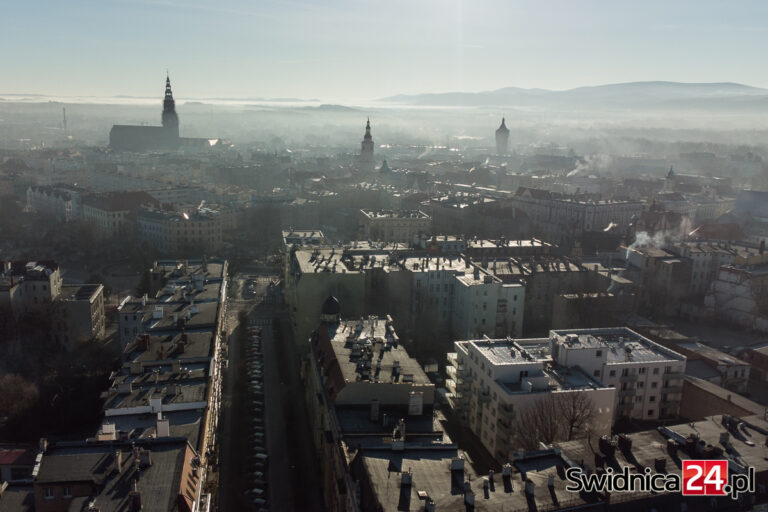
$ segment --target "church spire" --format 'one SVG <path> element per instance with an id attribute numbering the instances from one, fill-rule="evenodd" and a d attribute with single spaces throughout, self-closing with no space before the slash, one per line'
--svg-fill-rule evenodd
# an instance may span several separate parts
<path id="1" fill-rule="evenodd" d="M 179 130 L 179 122 L 177 114 L 175 110 L 175 101 L 173 97 L 169 75 L 167 72 L 165 92 L 163 103 L 162 122 L 163 127 L 170 131 L 173 137 L 178 138 Z"/>
<path id="2" fill-rule="evenodd" d="M 167 102 L 171 101 L 171 108 L 175 107 L 171 86 L 169 75 L 167 73 L 165 92 L 164 102 L 164 106 L 167 110 Z"/>
<path id="3" fill-rule="evenodd" d="M 370 140 L 372 139 L 370 122 L 370 118 L 368 118 L 367 121 L 365 131 L 364 140 Z"/>

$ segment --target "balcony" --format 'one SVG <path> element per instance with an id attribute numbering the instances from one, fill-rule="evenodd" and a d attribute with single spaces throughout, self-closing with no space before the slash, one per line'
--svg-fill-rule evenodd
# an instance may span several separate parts
<path id="1" fill-rule="evenodd" d="M 622 375 L 619 377 L 619 381 L 623 383 L 626 382 L 635 382 L 639 376 L 635 373 L 629 373 L 626 375 Z"/>
<path id="2" fill-rule="evenodd" d="M 672 383 L 666 384 L 668 383 L 664 383 L 661 388 L 662 393 L 681 393 L 682 391 L 682 385 L 680 384 Z"/>
<path id="3" fill-rule="evenodd" d="M 625 389 L 618 389 L 617 391 L 619 395 L 619 396 L 634 397 L 637 393 L 637 389 L 633 386 L 629 386 Z"/>
<path id="4" fill-rule="evenodd" d="M 634 408 L 634 403 L 632 402 L 629 402 L 625 403 L 619 403 L 617 406 L 617 412 L 621 415 L 629 415 L 632 411 Z"/>
<path id="5" fill-rule="evenodd" d="M 491 395 L 489 391 L 479 391 L 477 396 L 480 403 L 486 403 L 490 402 L 491 398 Z"/>
<path id="6" fill-rule="evenodd" d="M 453 367 L 460 370 L 464 369 L 464 365 L 459 362 L 458 358 L 458 354 L 454 352 L 449 352 L 451 353 L 447 353 L 446 358 L 448 366 Z"/>
<path id="7" fill-rule="evenodd" d="M 673 396 L 662 396 L 661 400 L 660 401 L 661 404 L 667 406 L 675 406 L 675 407 L 679 404 L 681 400 L 681 396 L 671 395 Z"/>
<path id="8" fill-rule="evenodd" d="M 456 380 L 458 379 L 458 371 L 456 367 L 448 365 L 445 369 L 446 374 L 449 379 Z"/>
<path id="9" fill-rule="evenodd" d="M 663 378 L 667 380 L 683 379 L 684 377 L 684 372 L 680 371 L 675 371 L 673 372 L 667 372 L 663 374 Z"/>

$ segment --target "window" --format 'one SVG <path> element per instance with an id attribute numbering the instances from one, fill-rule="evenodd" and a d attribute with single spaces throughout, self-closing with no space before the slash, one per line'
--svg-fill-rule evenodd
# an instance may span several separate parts
<path id="1" fill-rule="evenodd" d="M 644 382 L 640 381 L 639 383 L 638 381 L 638 388 L 643 388 L 644 386 Z"/>
<path id="2" fill-rule="evenodd" d="M 656 397 L 655 396 L 651 396 L 650 398 L 649 396 L 649 402 L 654 402 L 656 401 Z"/>
<path id="3" fill-rule="evenodd" d="M 600 370 L 595 370 L 593 374 L 596 377 L 600 377 Z"/>
<path id="4" fill-rule="evenodd" d="M 653 389 L 657 388 L 657 382 L 652 382 L 651 384 L 651 388 L 655 388 Z"/>
<path id="5" fill-rule="evenodd" d="M 609 372 L 609 376 L 611 377 L 615 377 L 616 373 L 616 371 L 614 370 L 610 370 Z"/>
<path id="6" fill-rule="evenodd" d="M 53 488 L 49 487 L 46 487 L 44 491 L 44 498 L 49 500 L 54 498 L 54 492 Z"/>
<path id="7" fill-rule="evenodd" d="M 653 369 L 653 373 L 654 375 L 658 375 L 659 373 L 659 368 L 657 367 Z"/>
<path id="8" fill-rule="evenodd" d="M 640 369 L 639 367 L 639 374 L 644 374 L 646 373 L 646 369 L 645 367 L 641 367 Z"/>
<path id="9" fill-rule="evenodd" d="M 64 487 L 64 489 L 63 494 L 64 498 L 71 498 L 72 496 L 72 494 L 71 487 L 67 486 L 68 487 Z"/>
<path id="10" fill-rule="evenodd" d="M 647 415 L 649 416 L 653 416 L 653 412 L 655 412 L 651 409 L 650 411 L 649 409 Z"/>
<path id="11" fill-rule="evenodd" d="M 595 356 L 599 358 L 600 357 L 602 357 L 602 350 L 598 350 L 595 352 Z"/>

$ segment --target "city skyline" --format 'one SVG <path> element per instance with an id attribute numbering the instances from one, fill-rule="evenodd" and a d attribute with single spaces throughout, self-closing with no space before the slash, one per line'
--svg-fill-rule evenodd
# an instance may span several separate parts
<path id="1" fill-rule="evenodd" d="M 369 100 L 399 94 L 492 90 L 509 86 L 561 90 L 584 86 L 637 81 L 736 82 L 758 87 L 768 87 L 768 72 L 753 64 L 768 40 L 768 28 L 753 21 L 764 18 L 768 7 L 757 2 L 743 2 L 740 9 L 725 12 L 719 2 L 644 3 L 641 9 L 601 2 L 578 5 L 558 1 L 541 7 L 533 2 L 486 2 L 476 5 L 458 1 L 443 9 L 437 2 L 375 4 L 340 2 L 327 5 L 312 1 L 250 4 L 236 1 L 220 7 L 209 2 L 144 1 L 138 2 L 113 1 L 96 3 L 80 0 L 63 5 L 43 1 L 45 8 L 20 4 L 7 5 L 0 50 L 6 68 L 0 94 L 18 94 L 155 97 L 158 80 L 168 67 L 182 98 L 296 98 L 347 101 Z"/>

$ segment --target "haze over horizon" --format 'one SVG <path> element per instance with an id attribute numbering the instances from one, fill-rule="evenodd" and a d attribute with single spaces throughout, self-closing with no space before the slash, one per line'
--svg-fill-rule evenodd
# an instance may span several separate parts
<path id="1" fill-rule="evenodd" d="M 768 88 L 768 70 L 755 65 L 768 41 L 768 27 L 755 22 L 767 16 L 768 5 L 755 1 L 741 2 L 738 9 L 723 10 L 720 2 L 647 2 L 642 5 L 599 2 L 576 6 L 562 0 L 541 5 L 533 1 L 468 3 L 460 0 L 450 3 L 429 1 L 412 4 L 400 0 L 384 5 L 344 0 L 330 5 L 315 1 L 249 3 L 241 0 L 224 7 L 206 1 L 144 0 L 136 2 L 75 0 L 66 4 L 48 1 L 32 4 L 8 3 L 0 28 L 0 55 L 5 65 L 0 93 L 111 97 L 122 96 L 157 98 L 168 67 L 178 98 L 309 98 L 350 103 L 402 94 L 490 91 L 506 87 L 564 90 L 585 86 L 639 81 L 732 82 Z"/>

